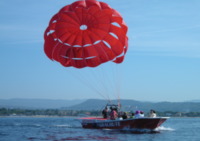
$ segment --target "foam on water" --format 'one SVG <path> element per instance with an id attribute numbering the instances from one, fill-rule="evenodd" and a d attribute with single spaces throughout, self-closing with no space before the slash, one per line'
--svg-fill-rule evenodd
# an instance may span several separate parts
<path id="1" fill-rule="evenodd" d="M 104 129 L 102 130 L 113 131 L 123 132 L 130 133 L 159 133 L 163 131 L 174 131 L 175 129 L 168 127 L 161 126 L 153 130 L 147 129 Z"/>
<path id="2" fill-rule="evenodd" d="M 156 127 L 155 131 L 174 131 L 175 129 L 168 127 L 161 126 L 157 128 Z"/>
<path id="3" fill-rule="evenodd" d="M 73 126 L 66 124 L 62 124 L 64 125 L 54 125 L 54 127 L 64 127 L 69 128 Z"/>

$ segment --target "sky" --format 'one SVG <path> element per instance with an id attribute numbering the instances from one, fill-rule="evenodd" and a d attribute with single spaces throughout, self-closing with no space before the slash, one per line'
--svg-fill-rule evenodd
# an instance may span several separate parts
<path id="1" fill-rule="evenodd" d="M 121 99 L 131 99 L 143 101 L 167 101 L 176 102 L 200 99 L 200 0 L 132 0 L 102 0 L 121 13 L 128 27 L 129 47 L 124 62 L 117 65 L 111 62 L 103 64 L 97 68 L 87 68 L 83 69 L 65 68 L 58 63 L 48 59 L 43 50 L 44 41 L 43 35 L 49 21 L 54 14 L 58 12 L 60 8 L 76 1 L 74 0 L 37 0 L 33 1 L 27 0 L 1 0 L 0 3 L 0 99 L 23 98 L 46 99 L 88 99 L 92 98 L 103 99 L 114 99 L 118 97 Z"/>

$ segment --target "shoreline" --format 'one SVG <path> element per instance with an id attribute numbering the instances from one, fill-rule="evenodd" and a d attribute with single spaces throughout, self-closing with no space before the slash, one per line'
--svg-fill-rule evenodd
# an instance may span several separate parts
<path id="1" fill-rule="evenodd" d="M 16 118 L 14 117 L 19 118 L 71 118 L 76 116 L 55 116 L 41 115 L 36 115 L 32 116 L 20 115 L 22 116 L 16 115 L 18 116 L 0 116 L 0 118 Z"/>
<path id="2" fill-rule="evenodd" d="M 84 116 L 55 116 L 41 115 L 36 115 L 30 116 L 22 115 L 18 115 L 14 116 L 16 115 L 12 116 L 13 115 L 9 116 L 0 116 L 0 118 L 79 118 Z M 200 118 L 200 117 L 168 117 L 171 118 Z M 98 116 L 89 116 L 92 117 L 100 117 Z"/>

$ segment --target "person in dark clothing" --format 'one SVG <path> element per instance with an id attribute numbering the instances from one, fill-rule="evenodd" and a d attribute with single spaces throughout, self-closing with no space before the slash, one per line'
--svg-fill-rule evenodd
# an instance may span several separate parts
<path id="1" fill-rule="evenodd" d="M 126 112 L 124 112 L 122 116 L 123 119 L 127 119 L 128 117 Z"/>
<path id="2" fill-rule="evenodd" d="M 108 117 L 108 110 L 106 106 L 105 108 L 102 112 L 103 118 L 107 119 Z"/>

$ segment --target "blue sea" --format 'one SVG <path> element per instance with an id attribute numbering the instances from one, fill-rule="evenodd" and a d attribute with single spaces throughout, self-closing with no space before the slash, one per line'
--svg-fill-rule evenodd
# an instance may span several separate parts
<path id="1" fill-rule="evenodd" d="M 200 118 L 171 118 L 166 121 L 162 126 L 157 129 L 157 132 L 147 133 L 134 133 L 127 131 L 106 130 L 90 129 L 83 129 L 79 121 L 75 118 L 59 117 L 60 118 L 54 117 L 46 117 L 48 118 L 41 117 L 35 118 L 37 117 L 0 117 L 0 141 L 66 141 L 70 140 L 96 141 L 147 141 L 200 141 Z"/>

